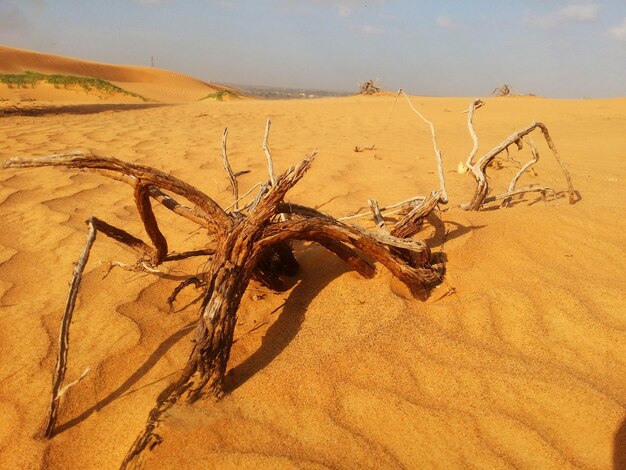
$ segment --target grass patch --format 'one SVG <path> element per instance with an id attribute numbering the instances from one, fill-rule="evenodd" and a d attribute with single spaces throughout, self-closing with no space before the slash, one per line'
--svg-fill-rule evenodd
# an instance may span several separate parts
<path id="1" fill-rule="evenodd" d="M 200 101 L 208 99 L 215 99 L 218 101 L 223 101 L 224 97 L 229 97 L 239 99 L 240 95 L 232 91 L 228 90 L 219 90 L 204 97 L 199 100 Z"/>
<path id="2" fill-rule="evenodd" d="M 35 88 L 38 83 L 43 82 L 51 84 L 56 88 L 62 88 L 79 87 L 88 92 L 94 90 L 103 92 L 110 95 L 116 93 L 138 98 L 146 102 L 146 98 L 138 94 L 130 92 L 107 81 L 98 78 L 90 77 L 84 77 L 56 74 L 45 74 L 37 72 L 27 71 L 20 74 L 0 74 L 0 83 L 4 83 L 10 88 Z"/>

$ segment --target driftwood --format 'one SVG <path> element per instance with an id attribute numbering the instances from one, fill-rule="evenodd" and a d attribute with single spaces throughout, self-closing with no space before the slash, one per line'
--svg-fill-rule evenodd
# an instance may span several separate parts
<path id="1" fill-rule="evenodd" d="M 187 363 L 177 381 L 161 394 L 149 416 L 145 428 L 128 452 L 122 466 L 131 465 L 144 450 L 161 442 L 157 430 L 162 414 L 182 398 L 190 402 L 206 396 L 221 397 L 240 301 L 251 279 L 255 278 L 269 285 L 277 285 L 282 275 L 294 275 L 298 267 L 289 244 L 293 240 L 303 240 L 316 242 L 339 257 L 364 277 L 371 278 L 376 270 L 370 260 L 379 262 L 408 287 L 416 298 L 425 300 L 430 289 L 441 282 L 441 273 L 430 264 L 430 250 L 423 241 L 403 238 L 418 231 L 411 227 L 419 209 L 434 198 L 425 199 L 407 214 L 391 233 L 372 232 L 337 220 L 312 208 L 284 202 L 285 195 L 308 171 L 318 152 L 313 152 L 298 165 L 289 169 L 276 179 L 272 177 L 273 164 L 267 146 L 268 120 L 264 142 L 270 175 L 270 184 L 263 184 L 253 203 L 247 205 L 239 212 L 228 213 L 206 194 L 171 175 L 156 169 L 90 153 L 72 152 L 36 158 L 12 158 L 4 162 L 3 168 L 23 168 L 55 166 L 91 171 L 133 185 L 136 205 L 148 236 L 150 244 L 121 229 L 93 217 L 89 219 L 90 236 L 77 265 L 62 329 L 61 349 L 55 377 L 52 404 L 45 436 L 54 436 L 54 428 L 69 346 L 69 325 L 81 275 L 97 230 L 138 252 L 140 257 L 135 265 L 125 265 L 128 269 L 159 274 L 159 264 L 199 255 L 209 259 L 207 272 L 189 277 L 176 288 L 169 300 L 170 305 L 182 289 L 191 284 L 205 291 L 195 331 L 195 342 Z M 210 246 L 182 253 L 168 252 L 168 244 L 159 227 L 151 207 L 151 200 L 157 201 L 175 213 L 207 229 L 213 238 Z M 192 207 L 183 206 L 164 190 L 192 202 Z M 227 173 L 231 176 L 224 145 L 224 161 Z"/>
<path id="2" fill-rule="evenodd" d="M 476 161 L 474 161 L 479 147 L 478 137 L 474 129 L 473 121 L 474 111 L 485 104 L 480 100 L 474 100 L 470 105 L 468 111 L 468 129 L 473 142 L 473 147 L 466 161 L 465 165 L 471 172 L 477 183 L 476 189 L 471 201 L 460 206 L 465 210 L 480 210 L 485 203 L 490 201 L 486 200 L 489 189 L 489 185 L 486 173 L 487 168 L 494 158 L 503 152 L 507 152 L 510 146 L 515 145 L 521 150 L 523 143 L 523 138 L 536 129 L 540 130 L 547 144 L 552 151 L 555 159 L 559 165 L 567 181 L 569 198 L 569 203 L 573 205 L 576 201 L 576 196 L 570 174 L 561 159 L 547 128 L 543 123 L 535 121 L 526 127 L 516 131 L 491 150 Z M 524 165 L 521 172 L 515 175 L 509 187 L 509 191 L 503 195 L 490 200 L 504 199 L 505 201 L 512 196 L 516 184 L 523 173 L 536 162 L 532 161 Z M 536 191 L 537 189 L 523 191 L 518 190 L 514 193 L 519 195 L 523 192 Z M 544 188 L 543 193 L 553 191 L 548 188 Z"/>

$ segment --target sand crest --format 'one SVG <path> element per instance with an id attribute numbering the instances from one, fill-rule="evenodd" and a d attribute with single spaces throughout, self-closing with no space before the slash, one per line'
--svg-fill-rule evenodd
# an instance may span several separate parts
<path id="1" fill-rule="evenodd" d="M 22 73 L 26 71 L 87 77 L 96 77 L 107 81 L 128 91 L 142 96 L 151 101 L 168 102 L 183 102 L 196 101 L 220 90 L 229 88 L 214 84 L 207 83 L 183 74 L 157 68 L 109 64 L 14 48 L 0 45 L 0 73 Z M 109 97 L 91 93 L 85 98 L 84 90 L 73 90 L 59 89 L 41 84 L 34 89 L 9 89 L 0 83 L 0 99 L 23 99 L 45 101 L 77 101 L 98 102 Z M 121 96 L 115 94 L 115 101 L 141 101 L 136 98 Z"/>

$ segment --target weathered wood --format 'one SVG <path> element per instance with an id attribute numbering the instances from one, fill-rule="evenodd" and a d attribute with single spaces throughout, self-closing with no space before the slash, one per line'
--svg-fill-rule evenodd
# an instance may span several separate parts
<path id="1" fill-rule="evenodd" d="M 282 174 L 252 212 L 235 223 L 232 230 L 220 238 L 208 270 L 207 293 L 203 301 L 195 334 L 195 344 L 187 365 L 176 383 L 164 394 L 150 413 L 145 429 L 137 439 L 124 460 L 123 468 L 135 462 L 144 450 L 160 442 L 158 427 L 161 416 L 181 398 L 194 401 L 203 396 L 220 396 L 234 334 L 238 307 L 250 280 L 267 254 L 267 250 L 286 245 L 290 240 L 304 240 L 317 242 L 337 255 L 365 277 L 373 277 L 375 270 L 366 257 L 371 257 L 385 266 L 408 287 L 417 298 L 425 299 L 428 289 L 440 281 L 440 275 L 429 265 L 430 249 L 420 240 L 405 240 L 382 234 L 374 234 L 363 229 L 349 226 L 311 208 L 282 202 L 288 190 L 296 184 L 310 167 L 316 151 L 298 165 Z M 401 248 L 415 253 L 413 266 L 387 247 Z M 289 220 L 272 222 L 272 217 L 282 213 L 298 216 Z"/>
<path id="2" fill-rule="evenodd" d="M 271 185 L 274 186 L 276 182 L 275 169 L 274 171 L 273 160 L 269 148 L 269 134 L 271 123 L 270 118 L 267 118 L 266 123 L 263 142 L 262 144 L 262 148 L 266 157 Z"/>
<path id="3" fill-rule="evenodd" d="M 164 172 L 147 166 L 124 162 L 116 158 L 101 156 L 91 153 L 71 152 L 49 155 L 44 157 L 28 158 L 13 157 L 3 162 L 3 168 L 22 168 L 52 166 L 86 169 L 94 171 L 107 170 L 131 176 L 142 180 L 146 183 L 151 184 L 179 195 L 187 199 L 198 206 L 212 229 L 217 232 L 231 225 L 232 221 L 219 205 L 203 192 L 183 181 Z"/>
<path id="4" fill-rule="evenodd" d="M 89 220 L 90 224 L 94 225 L 97 230 L 107 236 L 129 247 L 142 255 L 149 255 L 153 250 L 149 245 L 140 239 L 121 229 L 109 224 L 98 218 L 92 216 Z"/>
<path id="5" fill-rule="evenodd" d="M 134 194 L 135 202 L 146 232 L 154 246 L 153 253 L 151 257 L 152 264 L 157 266 L 163 262 L 167 254 L 168 250 L 167 240 L 160 230 L 155 216 L 151 206 L 149 190 L 149 185 L 145 184 L 142 180 L 138 180 L 135 189 Z"/>
<path id="6" fill-rule="evenodd" d="M 397 93 L 403 95 L 412 111 L 425 123 L 429 126 L 430 129 L 432 142 L 437 164 L 440 187 L 438 194 L 440 202 L 444 204 L 448 203 L 448 197 L 446 189 L 445 178 L 443 166 L 443 162 L 442 153 L 437 143 L 436 134 L 434 124 L 423 116 L 414 106 L 406 93 L 401 88 Z"/>
<path id="7" fill-rule="evenodd" d="M 372 199 L 368 199 L 368 203 L 372 212 L 373 219 L 377 226 L 381 229 L 385 229 L 385 222 L 378 204 L 376 200 Z"/>
<path id="8" fill-rule="evenodd" d="M 423 196 L 416 196 L 411 198 L 400 201 L 383 207 L 379 207 L 380 213 L 387 212 L 386 215 L 391 215 L 404 212 L 409 212 L 420 203 L 427 199 Z M 371 211 L 368 211 L 341 217 L 337 218 L 337 220 L 344 221 L 357 219 L 371 216 Z M 389 212 L 392 209 L 398 208 L 396 207 L 401 207 L 398 210 Z"/>
<path id="9" fill-rule="evenodd" d="M 486 169 L 496 156 L 505 151 L 512 145 L 517 145 L 519 149 L 522 144 L 522 139 L 536 129 L 540 130 L 560 167 L 567 181 L 570 205 L 576 203 L 576 197 L 571 177 L 568 171 L 562 161 L 546 126 L 542 123 L 536 121 L 522 129 L 516 131 L 487 153 L 475 162 L 474 159 L 478 149 L 478 138 L 475 132 L 473 124 L 473 117 L 475 109 L 484 104 L 479 100 L 474 100 L 470 105 L 468 111 L 468 129 L 474 144 L 471 152 L 466 161 L 466 167 L 469 168 L 476 181 L 477 185 L 471 201 L 460 206 L 466 210 L 480 210 L 485 201 L 489 190 L 489 186 L 486 174 Z"/>
<path id="10" fill-rule="evenodd" d="M 413 236 L 421 230 L 425 219 L 437 206 L 440 197 L 438 193 L 436 192 L 417 206 L 396 223 L 391 231 L 391 235 L 400 238 L 407 238 Z"/>
<path id="11" fill-rule="evenodd" d="M 312 208 L 284 202 L 285 195 L 308 171 L 317 154 L 315 150 L 299 164 L 275 178 L 270 154 L 268 161 L 270 182 L 262 187 L 254 201 L 236 218 L 228 214 L 206 195 L 189 185 L 158 170 L 92 154 L 67 153 L 36 159 L 12 159 L 4 163 L 5 168 L 49 166 L 89 169 L 134 185 L 136 203 L 147 233 L 155 248 L 125 231 L 95 218 L 91 218 L 91 227 L 137 251 L 141 256 L 135 265 L 116 264 L 128 269 L 148 272 L 165 277 L 156 267 L 159 263 L 197 256 L 208 256 L 206 272 L 200 277 L 191 277 L 176 288 L 171 299 L 187 285 L 196 284 L 206 289 L 196 326 L 194 346 L 187 364 L 177 381 L 162 394 L 150 414 L 144 430 L 127 454 L 122 466 L 132 465 L 143 451 L 159 442 L 158 427 L 162 415 L 182 397 L 190 401 L 206 396 L 221 396 L 240 302 L 251 279 L 258 279 L 268 284 L 278 284 L 282 275 L 293 275 L 299 267 L 289 244 L 293 239 L 318 243 L 339 257 L 364 277 L 372 277 L 376 271 L 369 259 L 377 260 L 408 287 L 416 298 L 425 299 L 430 288 L 440 282 L 441 274 L 430 265 L 430 250 L 422 240 L 406 239 L 345 224 Z M 213 246 L 180 253 L 168 253 L 167 242 L 159 228 L 150 203 L 150 196 L 175 212 L 214 232 Z M 193 209 L 182 206 L 162 191 L 164 189 L 186 198 L 198 207 Z M 401 224 L 405 231 L 413 221 L 418 208 L 413 208 L 408 219 Z M 263 148 L 268 150 L 267 139 L 270 124 L 268 119 Z M 438 191 L 426 201 L 440 198 Z M 413 207 L 415 197 L 404 206 Z M 286 213 L 294 217 L 280 217 Z M 422 211 L 427 204 L 422 202 Z"/>
<path id="12" fill-rule="evenodd" d="M 513 196 L 526 193 L 533 192 L 537 192 L 541 193 L 545 200 L 546 195 L 550 194 L 554 195 L 554 189 L 549 187 L 540 185 L 530 185 L 525 187 L 524 187 L 493 196 L 485 198 L 484 203 L 494 202 L 500 200 L 505 200 L 509 199 Z"/>
<path id="13" fill-rule="evenodd" d="M 501 205 L 501 207 L 506 207 L 509 205 L 512 194 L 515 190 L 517 183 L 523 174 L 530 168 L 539 161 L 539 153 L 531 138 L 528 143 L 531 150 L 532 156 L 531 160 L 530 160 L 520 167 L 518 171 L 514 176 L 511 181 L 506 192 L 509 195 L 503 198 Z"/>
<path id="14" fill-rule="evenodd" d="M 223 133 L 222 140 L 222 156 L 223 164 L 229 178 L 234 199 L 234 208 L 236 212 L 238 209 L 239 198 L 238 183 L 230 165 L 227 154 L 227 146 L 228 128 L 225 128 Z"/>
<path id="15" fill-rule="evenodd" d="M 194 285 L 197 288 L 201 287 L 206 284 L 198 278 L 194 276 L 187 279 L 183 281 L 177 286 L 175 288 L 170 296 L 168 297 L 167 302 L 171 310 L 173 307 L 173 303 L 175 302 L 178 295 L 184 288 L 190 285 Z"/>
<path id="16" fill-rule="evenodd" d="M 52 392 L 52 398 L 49 410 L 47 423 L 45 428 L 44 435 L 47 439 L 53 436 L 61 395 L 61 391 L 67 367 L 67 361 L 69 349 L 70 331 L 70 327 L 80 284 L 82 279 L 83 272 L 89 258 L 90 251 L 95 241 L 97 232 L 96 227 L 92 220 L 88 220 L 89 230 L 86 242 L 74 268 L 73 278 L 70 289 L 61 325 L 59 339 L 59 349 L 53 381 Z"/>

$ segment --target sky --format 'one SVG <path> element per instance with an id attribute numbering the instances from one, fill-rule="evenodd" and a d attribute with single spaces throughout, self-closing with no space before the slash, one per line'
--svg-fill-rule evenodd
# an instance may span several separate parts
<path id="1" fill-rule="evenodd" d="M 429 0 L 254 0 L 0 0 L 0 44 L 110 63 L 150 66 L 153 57 L 154 65 L 218 83 L 355 91 L 359 82 L 376 78 L 388 90 L 402 88 L 415 95 L 484 96 L 506 82 L 517 92 L 562 98 L 626 96 L 626 0 Z"/>

